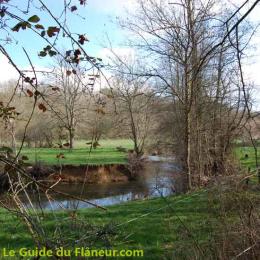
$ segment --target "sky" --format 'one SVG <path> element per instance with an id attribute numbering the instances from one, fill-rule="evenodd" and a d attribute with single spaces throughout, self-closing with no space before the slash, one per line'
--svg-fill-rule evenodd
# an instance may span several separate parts
<path id="1" fill-rule="evenodd" d="M 92 56 L 105 58 L 108 52 L 105 46 L 108 45 L 107 36 L 108 36 L 113 46 L 118 52 L 125 53 L 130 52 L 129 48 L 122 46 L 122 44 L 129 35 L 118 28 L 115 21 L 127 12 L 134 11 L 136 4 L 136 0 L 87 0 L 88 4 L 84 8 L 80 8 L 75 12 L 68 16 L 69 25 L 72 32 L 86 35 L 90 41 L 86 45 L 87 52 Z M 47 68 L 51 66 L 51 60 L 45 58 L 39 59 L 37 53 L 47 44 L 33 36 L 28 31 L 22 31 L 18 33 L 14 33 L 10 36 L 14 43 L 5 46 L 18 65 L 25 69 L 30 67 L 22 48 L 23 46 L 31 55 L 32 61 L 39 70 Z M 255 91 L 254 98 L 256 99 L 260 110 L 260 31 L 259 29 L 252 42 L 255 46 L 254 50 L 250 53 L 250 58 L 245 68 L 245 72 L 248 79 L 256 85 L 258 90 Z M 0 53 L 0 83 L 16 77 L 16 72 L 4 57 Z M 46 5 L 50 7 L 53 13 L 57 16 L 60 12 L 60 6 L 63 0 L 45 0 Z M 43 12 L 39 12 L 37 6 L 31 6 L 31 13 L 37 13 L 43 23 L 51 25 L 55 25 Z M 259 14 L 260 12 L 260 5 L 250 15 L 250 19 L 254 22 L 260 22 Z M 12 4 L 17 6 L 23 10 L 26 8 L 25 3 L 28 1 L 15 0 L 11 0 Z M 229 0 L 235 5 L 239 5 L 244 0 Z M 64 40 L 60 48 L 66 48 L 69 43 Z M 1 38 L 6 36 L 0 30 Z M 71 0 L 77 3 L 77 0 Z M 15 43 L 17 40 L 18 44 Z"/>
<path id="2" fill-rule="evenodd" d="M 121 15 L 124 10 L 130 10 L 132 7 L 135 0 L 110 0 L 106 1 L 102 0 L 88 0 L 88 3 L 86 7 L 80 7 L 78 4 L 78 10 L 73 13 L 68 12 L 68 24 L 72 33 L 86 34 L 87 38 L 90 40 L 85 47 L 92 57 L 93 56 L 98 55 L 102 51 L 104 43 L 108 35 L 110 40 L 118 43 L 123 40 L 123 35 L 115 24 L 116 18 Z M 28 63 L 25 58 L 22 48 L 23 47 L 30 52 L 33 62 L 36 62 L 40 66 L 45 65 L 46 58 L 39 60 L 37 53 L 47 44 L 36 37 L 33 37 L 32 33 L 28 30 L 21 30 L 17 33 L 12 33 L 12 35 L 8 37 L 13 39 L 13 44 L 5 46 L 19 65 L 24 67 Z M 31 14 L 37 14 L 41 19 L 40 23 L 49 25 L 50 26 L 56 26 L 55 22 L 51 22 L 50 17 L 41 12 L 36 9 L 37 5 L 35 6 L 31 6 Z M 60 13 L 60 8 L 62 5 L 63 0 L 52 1 L 54 0 L 45 0 L 46 5 L 51 8 L 52 12 L 58 17 Z M 20 9 L 25 10 L 27 5 L 25 0 L 23 5 L 21 0 L 11 0 L 12 4 L 19 7 Z M 58 45 L 62 48 L 70 45 L 64 38 L 64 43 Z M 74 0 L 75 4 L 77 4 L 78 0 Z M 3 34 L 1 30 L 1 38 L 3 38 Z M 13 26 L 18 22 L 14 22 Z M 15 41 L 19 42 L 17 45 Z"/>
<path id="3" fill-rule="evenodd" d="M 78 10 L 72 14 L 69 13 L 68 18 L 70 29 L 73 33 L 85 34 L 90 41 L 84 46 L 90 56 L 98 56 L 103 54 L 104 44 L 108 36 L 111 41 L 117 46 L 123 39 L 123 34 L 119 30 L 115 24 L 116 17 L 118 17 L 126 8 L 130 10 L 132 5 L 128 4 L 134 0 L 111 0 L 107 1 L 101 0 L 88 0 L 88 5 L 85 7 L 78 8 Z M 29 61 L 27 60 L 22 48 L 23 46 L 30 54 L 33 64 L 39 69 L 50 66 L 50 59 L 43 58 L 39 59 L 37 54 L 46 44 L 44 41 L 40 40 L 36 37 L 33 37 L 32 33 L 27 30 L 23 31 L 21 30 L 17 33 L 12 33 L 12 35 L 6 35 L 0 30 L 1 38 L 11 37 L 14 43 L 5 45 L 5 47 L 19 66 L 23 68 L 29 68 Z M 0 54 L 0 67 L 1 75 L 0 82 L 5 81 L 16 76 L 16 72 L 4 57 Z M 55 22 L 50 22 L 50 18 L 32 6 L 31 9 L 31 14 L 35 13 L 41 18 L 41 22 L 50 26 L 55 25 Z M 51 0 L 45 0 L 47 6 L 51 7 L 52 12 L 58 16 L 62 0 L 55 1 Z M 22 10 L 26 9 L 26 5 L 23 5 L 20 0 L 11 0 L 14 5 L 19 6 Z M 69 45 L 69 42 L 64 39 L 63 43 L 58 45 L 62 49 Z M 10 25 L 15 26 L 16 22 Z"/>

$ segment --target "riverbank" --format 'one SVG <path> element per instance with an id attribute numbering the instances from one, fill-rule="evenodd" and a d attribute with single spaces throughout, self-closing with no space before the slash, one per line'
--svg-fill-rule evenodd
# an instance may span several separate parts
<path id="1" fill-rule="evenodd" d="M 218 237 L 224 221 L 219 214 L 223 211 L 221 202 L 226 203 L 228 202 L 220 200 L 219 195 L 228 195 L 227 189 L 223 194 L 216 194 L 214 190 L 200 190 L 188 194 L 176 196 L 171 196 L 165 199 L 160 198 L 130 202 L 115 206 L 107 207 L 107 211 L 96 209 L 86 209 L 78 210 L 76 214 L 71 211 L 60 211 L 55 213 L 55 220 L 47 211 L 41 216 L 46 233 L 51 238 L 57 230 L 61 229 L 63 237 L 69 237 L 72 239 L 77 236 L 82 237 L 83 228 L 77 229 L 77 222 L 79 226 L 82 220 L 86 225 L 98 227 L 102 228 L 107 227 L 107 231 L 113 234 L 112 244 L 114 249 L 144 249 L 144 259 L 159 259 L 163 256 L 167 258 L 174 257 L 177 259 L 192 259 L 197 252 L 198 248 L 202 249 L 206 260 L 211 255 L 217 242 L 220 243 L 222 238 Z M 1 232 L 0 230 L 0 248 L 17 249 L 24 247 L 31 248 L 35 246 L 23 224 L 15 217 L 1 208 L 0 213 Z M 235 228 L 235 224 L 239 222 L 239 214 L 236 216 L 236 209 L 225 212 L 228 221 L 232 220 L 231 226 Z M 250 190 L 239 193 L 240 198 L 246 197 L 255 201 L 259 199 L 259 192 L 255 192 Z M 71 232 L 71 224 L 76 225 L 72 234 Z M 219 239 L 219 241 L 214 241 L 214 239 Z"/>
<path id="2" fill-rule="evenodd" d="M 50 183 L 55 183 L 58 181 L 62 183 L 73 183 L 75 184 L 80 183 L 91 184 L 119 182 L 126 182 L 130 180 L 131 174 L 128 168 L 125 164 L 113 164 L 111 165 L 73 165 L 53 166 L 39 165 L 31 166 L 27 167 L 27 172 L 37 180 L 43 180 Z"/>
<path id="3" fill-rule="evenodd" d="M 95 235 L 97 229 L 111 237 L 110 241 L 115 249 L 144 249 L 144 259 L 173 259 L 193 259 L 198 256 L 202 259 L 216 259 L 223 253 L 237 255 L 242 251 L 250 246 L 250 238 L 248 239 L 247 234 L 251 235 L 248 229 L 259 227 L 254 217 L 260 214 L 260 196 L 259 187 L 252 182 L 246 184 L 245 180 L 241 181 L 244 176 L 229 177 L 217 180 L 215 184 L 203 190 L 193 191 L 187 194 L 162 198 L 144 199 L 107 207 L 106 211 L 98 209 L 81 209 L 76 212 L 70 210 L 56 211 L 55 216 L 47 211 L 41 214 L 42 224 L 48 237 L 56 239 L 59 233 L 72 241 L 77 238 L 81 239 L 86 230 L 90 230 L 94 227 Z M 0 221 L 1 225 L 0 236 L 0 248 L 18 249 L 22 247 L 32 248 L 35 246 L 28 232 L 19 219 L 0 208 Z M 248 217 L 253 225 L 248 226 Z M 98 241 L 94 247 L 101 247 Z M 245 158 L 242 153 L 241 158 Z"/>
<path id="4" fill-rule="evenodd" d="M 193 233 L 195 231 L 196 237 L 201 243 L 208 239 L 207 228 L 204 224 L 209 213 L 204 209 L 207 203 L 207 196 L 205 191 L 200 191 L 189 194 L 169 197 L 166 201 L 161 198 L 126 203 L 116 206 L 108 207 L 108 211 L 104 211 L 97 209 L 85 209 L 77 211 L 77 218 L 85 220 L 95 225 L 104 225 L 112 223 L 123 225 L 115 231 L 118 232 L 125 230 L 117 239 L 116 244 L 118 248 L 137 248 L 144 249 L 145 255 L 154 256 L 153 258 L 168 254 L 171 250 L 180 246 L 184 246 L 183 242 L 188 245 L 191 241 L 184 240 L 179 232 L 183 229 L 180 219 L 186 223 Z M 18 249 L 21 247 L 33 247 L 34 243 L 22 224 L 18 219 L 2 209 L 0 211 L 0 223 L 6 223 L 1 225 L 0 238 L 0 248 Z M 63 230 L 64 236 L 67 235 L 71 236 L 69 226 L 66 226 L 64 220 L 70 216 L 70 212 L 57 212 L 57 218 L 61 221 L 53 220 L 52 215 L 44 214 L 44 224 L 49 234 L 53 232 L 59 222 L 63 225 Z M 123 236 L 129 235 L 128 239 Z M 186 222 L 189 218 L 189 223 Z M 127 221 L 134 220 L 131 222 Z"/>

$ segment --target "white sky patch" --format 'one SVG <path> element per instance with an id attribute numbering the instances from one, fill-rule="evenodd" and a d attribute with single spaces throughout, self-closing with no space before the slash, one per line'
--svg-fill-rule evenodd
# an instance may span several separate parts
<path id="1" fill-rule="evenodd" d="M 36 65 L 34 69 L 35 69 L 35 71 L 38 83 L 40 84 L 44 84 L 49 77 L 51 75 L 47 73 L 52 71 L 50 70 L 52 69 L 48 68 L 39 66 Z M 31 67 L 25 67 L 27 68 L 23 68 L 25 75 L 31 78 L 34 78 L 35 76 L 34 72 L 33 72 Z"/>
<path id="2" fill-rule="evenodd" d="M 117 48 L 113 48 L 112 51 L 108 48 L 104 48 L 99 51 L 98 56 L 102 58 L 104 63 L 107 64 L 111 63 L 114 60 L 120 59 L 123 61 L 130 61 L 135 59 L 136 55 L 136 53 L 134 49 L 129 47 L 115 47 Z M 100 85 L 100 89 L 104 88 L 108 88 L 113 87 L 109 84 L 111 84 L 111 81 L 110 80 L 113 76 L 111 72 L 106 70 L 103 70 L 103 76 L 101 76 Z M 98 86 L 95 86 L 95 90 L 98 90 Z"/>
<path id="3" fill-rule="evenodd" d="M 2 82 L 6 82 L 10 80 L 17 80 L 19 76 L 18 73 L 15 68 L 11 65 L 6 57 L 2 54 L 0 54 L 0 75 L 1 73 L 0 81 Z"/>
<path id="4" fill-rule="evenodd" d="M 103 71 L 101 76 L 98 82 L 94 87 L 95 92 L 96 91 L 99 91 L 103 89 L 110 88 L 111 88 L 111 82 L 110 82 L 112 75 L 111 73 L 107 71 Z"/>
<path id="5" fill-rule="evenodd" d="M 0 79 L 0 83 L 4 83 L 10 81 L 15 81 L 19 79 L 19 75 L 16 69 L 11 65 L 6 57 L 2 54 L 0 54 L 0 75 L 1 75 Z M 37 77 L 38 83 L 41 83 L 46 78 L 47 74 L 43 72 L 47 72 L 51 70 L 45 67 L 35 66 L 36 75 Z M 33 78 L 34 76 L 34 72 L 28 72 L 32 70 L 32 68 L 30 67 L 22 68 L 18 67 L 21 71 L 25 71 L 24 74 L 29 77 Z"/>
<path id="6" fill-rule="evenodd" d="M 259 57 L 257 62 L 253 62 L 249 65 L 244 66 L 244 68 L 243 70 L 246 81 L 246 83 L 252 85 L 253 89 L 252 93 L 251 93 L 253 101 L 254 107 L 254 109 L 259 110 L 260 110 L 260 68 L 260 59 Z"/>
<path id="7" fill-rule="evenodd" d="M 104 13 L 106 13 L 112 15 L 116 14 L 118 15 L 127 10 L 128 11 L 134 10 L 136 6 L 136 0 L 106 0 L 108 1 L 100 0 L 89 0 L 88 2 L 88 6 Z"/>
<path id="8" fill-rule="evenodd" d="M 128 58 L 131 57 L 133 58 L 135 55 L 135 50 L 131 48 L 121 47 L 123 48 L 118 47 L 117 48 L 113 48 L 113 51 L 112 51 L 108 48 L 104 48 L 99 51 L 98 56 L 103 59 L 104 64 L 108 64 L 111 63 L 112 60 L 116 59 L 114 53 L 120 58 L 124 60 L 126 59 L 130 59 Z M 110 88 L 111 81 L 110 80 L 113 76 L 110 71 L 104 70 L 103 71 L 103 75 L 101 75 L 101 78 L 98 85 L 95 86 L 95 90 L 99 90 L 105 88 Z"/>
<path id="9" fill-rule="evenodd" d="M 101 49 L 99 53 L 98 52 L 98 56 L 102 58 L 106 64 L 107 63 L 115 56 L 115 55 L 123 59 L 133 59 L 135 56 L 135 51 L 133 48 L 127 47 L 117 47 L 110 50 L 109 48 L 105 48 Z"/>

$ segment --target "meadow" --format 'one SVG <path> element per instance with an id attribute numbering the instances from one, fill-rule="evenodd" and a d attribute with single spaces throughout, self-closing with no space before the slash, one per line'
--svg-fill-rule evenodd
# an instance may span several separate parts
<path id="1" fill-rule="evenodd" d="M 242 147 L 236 147 L 235 150 L 235 155 L 237 159 L 238 157 L 240 164 L 244 167 L 250 167 L 252 170 L 256 168 L 255 152 L 253 148 L 254 147 L 244 146 L 246 147 L 240 146 Z M 260 150 L 258 146 L 257 152 L 258 156 L 257 155 L 258 161 L 259 163 L 260 161 Z"/>
<path id="2" fill-rule="evenodd" d="M 70 150 L 69 148 L 64 149 L 54 148 L 31 148 L 23 147 L 21 155 L 28 156 L 28 163 L 33 164 L 37 162 L 40 162 L 47 165 L 59 165 L 60 163 L 64 165 L 83 165 L 87 164 L 92 165 L 118 164 L 125 164 L 127 161 L 127 153 L 118 151 L 115 147 L 123 147 L 127 149 L 132 149 L 133 145 L 131 140 L 125 139 L 116 139 L 112 140 L 99 140 L 100 147 L 99 145 L 96 149 L 93 148 L 90 153 L 90 145 L 87 145 L 88 141 L 79 140 L 75 142 L 75 149 Z M 58 154 L 63 154 L 65 158 L 57 158 Z"/>
<path id="3" fill-rule="evenodd" d="M 161 259 L 162 255 L 166 259 L 194 259 L 194 254 L 201 250 L 203 251 L 204 259 L 211 259 L 211 251 L 216 245 L 214 239 L 218 239 L 223 222 L 223 216 L 220 215 L 221 209 L 220 202 L 216 200 L 214 191 L 199 190 L 188 194 L 173 196 L 166 198 L 160 198 L 130 202 L 108 207 L 106 212 L 100 209 L 80 209 L 75 216 L 72 211 L 60 211 L 55 213 L 55 219 L 52 213 L 45 212 L 41 217 L 44 230 L 50 239 L 57 240 L 59 236 L 71 239 L 71 241 L 81 239 L 85 236 L 89 238 L 90 248 L 92 242 L 95 241 L 93 248 L 100 248 L 104 249 L 108 242 L 113 244 L 113 249 L 140 249 L 144 251 L 144 257 L 139 259 Z M 4 248 L 18 250 L 23 247 L 30 248 L 34 248 L 35 244 L 20 219 L 0 208 L 0 221 L 1 225 L 0 240 L 0 248 Z M 240 219 L 235 217 L 234 211 L 224 213 L 229 222 L 232 218 L 232 228 L 236 228 L 236 223 Z M 246 192 L 238 196 L 246 196 L 255 201 L 259 201 L 259 193 L 255 192 Z M 103 234 L 105 238 L 98 235 L 96 234 Z"/>
<path id="4" fill-rule="evenodd" d="M 85 221 L 90 225 L 98 226 L 102 227 L 111 225 L 115 226 L 120 225 L 112 231 L 115 235 L 113 240 L 114 248 L 119 249 L 143 249 L 145 255 L 144 259 L 159 259 L 160 255 L 169 256 L 174 248 L 182 248 L 193 244 L 193 237 L 187 239 L 185 234 L 181 235 L 184 227 L 184 221 L 186 226 L 195 236 L 197 241 L 201 244 L 205 243 L 209 238 L 207 222 L 210 217 L 207 207 L 207 195 L 202 191 L 196 193 L 178 196 L 169 197 L 166 202 L 163 198 L 152 199 L 143 201 L 137 201 L 109 207 L 107 211 L 103 211 L 98 209 L 83 209 L 78 211 L 76 219 Z M 27 232 L 23 224 L 19 221 L 17 217 L 11 215 L 4 210 L 0 210 L 0 221 L 1 225 L 0 240 L 0 248 L 5 248 L 17 250 L 22 247 L 26 247 L 33 248 L 34 244 L 30 236 Z M 49 236 L 55 238 L 55 232 L 60 229 L 63 235 L 72 238 L 79 236 L 84 229 L 71 231 L 71 227 L 73 219 L 70 218 L 70 212 L 60 211 L 53 220 L 53 214 L 45 213 L 42 217 L 45 229 Z M 188 218 L 190 223 L 185 223 Z"/>
<path id="5" fill-rule="evenodd" d="M 205 259 L 211 256 L 211 251 L 215 245 L 215 239 L 218 239 L 222 226 L 223 216 L 217 215 L 224 209 L 220 206 L 220 202 L 227 195 L 206 189 L 202 189 L 185 194 L 163 198 L 159 198 L 129 202 L 118 205 L 107 207 L 107 211 L 96 209 L 84 209 L 78 210 L 76 215 L 71 211 L 62 211 L 56 212 L 55 217 L 46 210 L 41 216 L 44 229 L 49 238 L 57 240 L 59 231 L 63 237 L 71 238 L 71 242 L 91 230 L 96 234 L 98 229 L 100 233 L 111 234 L 109 240 L 115 249 L 144 249 L 144 259 L 159 259 L 163 256 L 167 259 L 174 257 L 174 259 L 193 259 L 195 253 L 202 249 Z M 0 209 L 0 221 L 1 225 L 0 238 L 0 248 L 5 248 L 17 250 L 22 247 L 33 248 L 35 244 L 20 219 L 3 209 Z M 236 148 L 235 153 L 243 167 L 253 167 L 254 162 L 251 148 Z M 255 201 L 259 201 L 259 192 L 247 190 L 237 193 L 233 190 L 229 193 L 236 199 L 238 195 L 240 199 L 249 197 Z M 228 220 L 236 229 L 236 223 L 240 219 L 235 217 L 232 207 L 225 213 Z M 114 141 L 105 143 L 102 153 L 113 150 L 115 143 Z M 96 241 L 95 248 L 104 248 L 104 240 L 95 237 Z M 248 158 L 244 159 L 245 152 L 248 154 Z M 117 145 L 123 143 L 119 140 Z M 127 146 L 128 142 L 123 145 Z M 223 198 L 218 197 L 223 195 Z"/>

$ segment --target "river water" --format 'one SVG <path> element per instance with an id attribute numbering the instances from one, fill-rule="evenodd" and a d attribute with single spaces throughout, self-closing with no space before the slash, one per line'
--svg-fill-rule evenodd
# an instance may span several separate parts
<path id="1" fill-rule="evenodd" d="M 138 200 L 162 196 L 168 196 L 172 194 L 182 192 L 182 182 L 180 177 L 179 170 L 174 161 L 167 158 L 161 158 L 155 156 L 147 158 L 150 160 L 145 163 L 144 170 L 140 173 L 140 177 L 138 181 L 122 182 L 99 184 L 87 184 L 83 186 L 83 184 L 58 184 L 55 189 L 91 202 L 101 206 L 106 206 L 113 205 L 128 201 Z M 48 199 L 45 194 L 30 194 L 34 205 L 38 208 L 55 210 L 64 209 L 88 208 L 93 206 L 85 202 L 49 192 L 50 198 Z M 25 199 L 24 203 L 27 204 Z"/>

